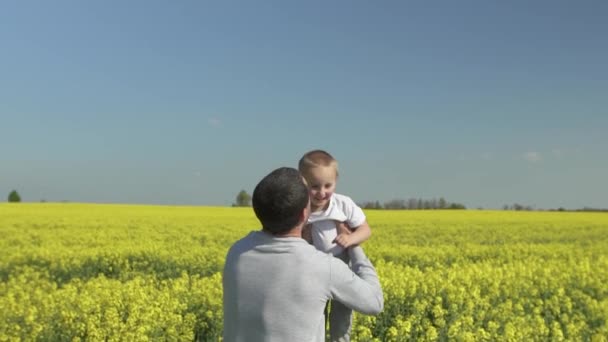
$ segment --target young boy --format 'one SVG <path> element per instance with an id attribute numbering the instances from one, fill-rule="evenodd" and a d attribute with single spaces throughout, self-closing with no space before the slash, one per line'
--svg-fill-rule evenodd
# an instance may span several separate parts
<path id="1" fill-rule="evenodd" d="M 330 154 L 322 150 L 314 150 L 305 154 L 299 161 L 299 170 L 308 183 L 311 201 L 311 212 L 307 227 L 303 231 L 303 237 L 314 245 L 318 250 L 332 254 L 348 263 L 347 254 L 345 248 L 362 243 L 370 237 L 371 231 L 362 210 L 350 197 L 334 193 L 338 176 L 338 163 Z M 352 316 L 352 310 L 333 300 L 329 316 L 331 341 L 349 341 Z"/>

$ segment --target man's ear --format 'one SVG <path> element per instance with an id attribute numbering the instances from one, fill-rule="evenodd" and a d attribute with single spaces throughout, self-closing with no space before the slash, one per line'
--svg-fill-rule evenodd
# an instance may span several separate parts
<path id="1" fill-rule="evenodd" d="M 311 210 L 310 203 L 310 198 L 307 205 L 301 212 L 300 217 L 300 222 L 303 222 L 301 223 L 306 224 L 310 215 Z"/>

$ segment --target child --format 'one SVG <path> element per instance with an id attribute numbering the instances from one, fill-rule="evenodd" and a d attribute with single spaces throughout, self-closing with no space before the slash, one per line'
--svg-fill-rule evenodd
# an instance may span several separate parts
<path id="1" fill-rule="evenodd" d="M 299 170 L 308 183 L 311 200 L 311 212 L 307 227 L 303 230 L 303 237 L 313 244 L 319 250 L 332 254 L 348 263 L 346 248 L 353 245 L 357 245 L 367 240 L 371 236 L 371 231 L 361 208 L 357 206 L 350 197 L 334 193 L 338 176 L 338 162 L 328 153 L 321 150 L 314 150 L 305 154 L 299 161 Z M 333 300 L 329 316 L 330 326 L 330 335 L 331 341 L 349 341 L 352 316 L 352 310 Z"/>

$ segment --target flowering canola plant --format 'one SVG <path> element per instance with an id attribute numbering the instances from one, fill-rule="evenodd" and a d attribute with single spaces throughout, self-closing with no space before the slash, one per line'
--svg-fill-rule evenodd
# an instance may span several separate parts
<path id="1" fill-rule="evenodd" d="M 221 272 L 226 252 L 231 244 L 250 231 L 260 229 L 251 208 L 189 207 L 48 203 L 39 204 L 0 204 L 0 340 L 133 341 L 167 340 L 182 341 L 219 341 L 223 330 Z M 520 341 L 572 340 L 607 341 L 608 328 L 608 214 L 598 213 L 479 211 L 368 211 L 367 216 L 374 235 L 363 246 L 378 271 L 385 295 L 385 310 L 378 316 L 354 315 L 352 341 Z"/>

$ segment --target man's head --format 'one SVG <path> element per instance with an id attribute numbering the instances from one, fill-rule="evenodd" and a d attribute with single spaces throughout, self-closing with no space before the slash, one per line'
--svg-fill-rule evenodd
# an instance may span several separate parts
<path id="1" fill-rule="evenodd" d="M 299 161 L 299 170 L 305 178 L 309 187 L 311 200 L 311 204 L 314 210 L 325 208 L 329 203 L 331 197 L 335 190 L 338 176 L 338 163 L 330 154 L 322 150 L 314 150 L 305 154 Z"/>
<path id="2" fill-rule="evenodd" d="M 257 185 L 253 192 L 252 201 L 253 208 L 255 213 L 262 225 L 264 230 L 272 234 L 279 235 L 287 233 L 295 227 L 302 223 L 306 222 L 307 217 L 304 217 L 309 204 L 309 198 L 308 189 L 299 171 L 293 168 L 282 167 L 273 171 L 262 179 Z"/>

